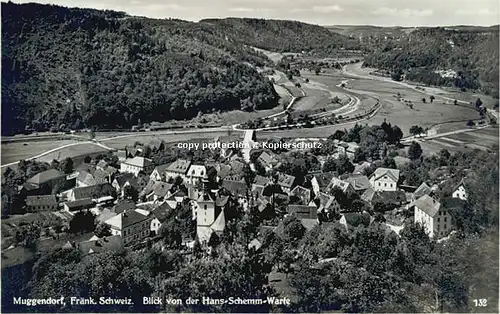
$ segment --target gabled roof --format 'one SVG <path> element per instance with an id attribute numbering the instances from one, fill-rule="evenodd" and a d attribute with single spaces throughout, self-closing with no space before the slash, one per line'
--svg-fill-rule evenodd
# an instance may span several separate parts
<path id="1" fill-rule="evenodd" d="M 151 218 L 147 216 L 134 210 L 135 211 L 127 211 L 113 217 L 105 221 L 105 223 L 118 230 L 122 230 L 134 224 L 150 219 Z"/>
<path id="2" fill-rule="evenodd" d="M 160 197 L 165 197 L 169 192 L 173 186 L 173 184 L 166 183 L 161 181 L 156 181 L 153 188 L 153 194 Z"/>
<path id="3" fill-rule="evenodd" d="M 317 210 L 316 206 L 302 205 L 288 205 L 287 210 L 288 214 L 294 214 L 297 218 L 302 219 L 302 218 L 313 219 L 317 219 Z"/>
<path id="4" fill-rule="evenodd" d="M 191 164 L 191 161 L 182 159 L 177 159 L 177 160 L 170 164 L 166 169 L 166 171 L 181 174 L 186 174 Z"/>
<path id="5" fill-rule="evenodd" d="M 372 198 L 372 202 L 376 202 L 378 201 L 386 203 L 394 204 L 398 204 L 403 203 L 407 201 L 406 194 L 404 191 L 377 191 Z"/>
<path id="6" fill-rule="evenodd" d="M 223 164 L 219 164 L 215 166 L 215 168 L 217 171 L 217 176 L 223 179 L 228 176 L 231 172 L 231 166 L 229 165 Z"/>
<path id="7" fill-rule="evenodd" d="M 58 203 L 55 196 L 53 195 L 36 195 L 34 196 L 27 196 L 26 199 L 26 205 L 29 206 L 36 206 L 45 205 L 52 206 L 56 205 L 56 207 Z"/>
<path id="8" fill-rule="evenodd" d="M 136 156 L 134 157 L 126 160 L 121 163 L 137 167 L 143 168 L 153 165 L 152 160 L 142 157 Z"/>
<path id="9" fill-rule="evenodd" d="M 131 200 L 119 200 L 117 204 L 113 207 L 113 211 L 118 214 L 119 214 L 125 211 L 132 210 L 136 207 L 134 202 Z"/>
<path id="10" fill-rule="evenodd" d="M 36 184 L 38 185 L 46 183 L 50 181 L 64 177 L 65 179 L 66 175 L 65 174 L 55 169 L 51 169 L 44 171 L 37 174 L 25 182 L 29 183 Z"/>
<path id="11" fill-rule="evenodd" d="M 233 196 L 245 196 L 247 192 L 247 186 L 245 182 L 244 181 L 240 181 L 224 180 L 222 183 L 222 187 L 223 187 L 233 194 Z"/>
<path id="12" fill-rule="evenodd" d="M 396 169 L 382 168 L 377 168 L 370 178 L 370 179 L 374 178 L 374 180 L 377 180 L 386 175 L 394 181 L 397 182 L 399 181 L 399 177 L 400 171 Z"/>
<path id="13" fill-rule="evenodd" d="M 162 141 L 158 139 L 155 139 L 151 140 L 148 144 L 148 145 L 151 149 L 156 150 L 160 148 L 162 144 Z"/>
<path id="14" fill-rule="evenodd" d="M 326 188 L 334 176 L 336 176 L 336 172 L 322 172 L 324 173 L 315 174 L 314 177 L 316 180 L 320 189 L 322 189 Z"/>
<path id="15" fill-rule="evenodd" d="M 274 161 L 274 158 L 268 153 L 264 151 L 258 156 L 258 160 L 266 165 L 272 165 Z"/>
<path id="16" fill-rule="evenodd" d="M 348 179 L 344 180 L 349 183 L 354 189 L 356 191 L 365 190 L 372 187 L 370 182 L 368 178 L 364 175 L 356 174 L 358 175 L 351 175 Z"/>
<path id="17" fill-rule="evenodd" d="M 278 185 L 279 185 L 283 187 L 290 188 L 292 187 L 296 177 L 282 173 L 278 173 Z"/>
<path id="18" fill-rule="evenodd" d="M 93 178 L 96 183 L 102 183 L 106 182 L 106 179 L 111 175 L 110 173 L 106 171 L 108 167 L 106 167 L 106 170 L 99 168 L 96 169 L 93 174 Z M 110 168 L 112 168 L 111 166 Z"/>
<path id="19" fill-rule="evenodd" d="M 375 190 L 373 188 L 369 188 L 361 195 L 361 199 L 367 202 L 371 202 L 375 194 Z"/>
<path id="20" fill-rule="evenodd" d="M 327 188 L 330 190 L 336 187 L 340 188 L 344 193 L 348 190 L 350 184 L 349 183 L 349 182 L 341 180 L 341 179 L 334 177 L 333 177 L 330 182 Z"/>
<path id="21" fill-rule="evenodd" d="M 104 237 L 101 239 L 93 239 L 86 241 L 78 243 L 77 247 L 82 253 L 84 255 L 95 253 L 108 252 L 123 252 L 124 248 L 123 247 L 123 243 L 120 235 L 113 235 L 115 236 Z"/>
<path id="22" fill-rule="evenodd" d="M 189 176 L 196 177 L 204 177 L 207 173 L 206 167 L 203 165 L 194 165 L 192 164 L 189 168 L 187 172 L 188 177 Z"/>
<path id="23" fill-rule="evenodd" d="M 96 180 L 95 180 L 93 175 L 88 172 L 84 171 L 80 171 L 78 174 L 77 179 L 77 181 L 84 183 L 84 184 L 89 186 L 94 185 L 96 184 Z"/>
<path id="24" fill-rule="evenodd" d="M 74 201 L 63 203 L 70 209 L 87 207 L 90 207 L 94 205 L 94 203 L 92 199 L 90 198 L 83 198 L 85 199 L 81 199 Z"/>
<path id="25" fill-rule="evenodd" d="M 317 201 L 319 201 L 318 212 L 329 211 L 330 208 L 334 205 L 336 201 L 334 197 L 325 193 L 321 192 L 320 192 L 317 198 Z"/>
<path id="26" fill-rule="evenodd" d="M 440 202 L 439 202 L 435 200 L 431 197 L 427 195 L 423 195 L 414 202 L 413 205 L 423 211 L 430 216 L 433 217 L 437 214 L 441 206 Z"/>
<path id="27" fill-rule="evenodd" d="M 225 206 L 227 203 L 229 199 L 229 196 L 223 196 L 221 197 L 216 197 L 215 204 L 216 206 L 221 207 Z"/>
<path id="28" fill-rule="evenodd" d="M 78 187 L 73 189 L 73 194 L 75 199 L 79 199 L 89 197 L 89 194 L 92 198 L 92 194 L 95 194 L 95 197 L 99 197 L 111 195 L 110 193 L 105 193 L 108 192 L 114 191 L 114 189 L 111 185 L 107 183 L 102 183 L 104 184 L 98 184 L 90 186 L 82 187 Z"/>
<path id="29" fill-rule="evenodd" d="M 115 180 L 120 188 L 123 188 L 127 182 L 132 186 L 137 186 L 137 178 L 131 173 L 121 173 L 120 175 L 116 176 Z"/>
<path id="30" fill-rule="evenodd" d="M 343 220 L 348 226 L 355 227 L 361 226 L 367 227 L 370 225 L 371 221 L 371 217 L 368 213 L 364 212 L 362 213 L 346 213 L 342 214 L 341 221 Z"/>
<path id="31" fill-rule="evenodd" d="M 415 190 L 414 194 L 414 198 L 417 199 L 424 195 L 428 195 L 432 193 L 432 189 L 424 182 Z"/>
<path id="32" fill-rule="evenodd" d="M 364 170 L 370 167 L 371 165 L 372 164 L 364 160 L 364 162 L 356 166 L 353 172 L 355 174 L 362 174 Z"/>
<path id="33" fill-rule="evenodd" d="M 171 212 L 174 210 L 166 201 L 155 208 L 152 212 L 153 216 L 155 217 L 162 223 L 165 221 L 169 214 Z"/>
<path id="34" fill-rule="evenodd" d="M 241 174 L 243 171 L 245 164 L 237 160 L 232 160 L 229 165 L 230 165 L 231 169 L 231 173 L 234 174 Z"/>
<path id="35" fill-rule="evenodd" d="M 297 197 L 298 197 L 302 200 L 307 203 L 311 200 L 311 191 L 308 189 L 298 185 L 289 193 Z"/>
<path id="36" fill-rule="evenodd" d="M 270 180 L 269 178 L 260 175 L 256 175 L 253 184 L 257 186 L 264 186 L 268 184 Z"/>
<path id="37" fill-rule="evenodd" d="M 102 168 L 106 168 L 108 165 L 108 163 L 103 159 L 102 159 L 97 163 L 96 167 Z"/>
<path id="38" fill-rule="evenodd" d="M 164 172 L 165 172 L 167 168 L 168 168 L 170 164 L 161 164 L 163 165 L 159 165 L 154 168 L 154 170 L 156 170 L 160 175 Z"/>

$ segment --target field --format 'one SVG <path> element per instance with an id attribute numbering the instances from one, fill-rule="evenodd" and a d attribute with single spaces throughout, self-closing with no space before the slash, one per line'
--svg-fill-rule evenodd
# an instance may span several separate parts
<path id="1" fill-rule="evenodd" d="M 2 164 L 6 164 L 19 161 L 21 159 L 26 159 L 40 154 L 46 151 L 65 145 L 70 144 L 78 142 L 74 140 L 62 140 L 50 141 L 45 141 L 16 142 L 7 144 L 2 144 L 1 149 L 1 160 Z"/>

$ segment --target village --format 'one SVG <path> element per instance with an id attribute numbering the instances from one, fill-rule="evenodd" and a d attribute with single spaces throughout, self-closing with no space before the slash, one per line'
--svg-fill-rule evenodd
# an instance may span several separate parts
<path id="1" fill-rule="evenodd" d="M 352 162 L 360 145 L 354 142 L 345 142 L 336 139 L 329 143 L 334 145 L 328 157 L 318 156 L 322 169 L 308 170 L 305 176 L 297 177 L 276 170 L 285 162 L 284 156 L 295 152 L 277 153 L 267 149 L 243 151 L 236 145 L 219 145 L 216 156 L 201 162 L 180 158 L 165 164 L 155 164 L 152 159 L 143 157 L 145 150 L 153 153 L 168 149 L 163 141 L 152 140 L 148 145 L 139 144 L 102 156 L 98 160 L 90 158 L 67 174 L 55 169 L 51 169 L 38 173 L 19 186 L 19 194 L 24 196 L 26 213 L 53 213 L 66 222 L 62 228 L 77 233 L 94 232 L 93 236 L 76 242 L 69 239 L 63 247 L 78 249 L 85 255 L 108 250 L 119 251 L 144 247 L 146 241 L 157 239 L 163 226 L 179 220 L 182 215 L 194 233 L 183 233 L 182 244 L 187 251 L 192 250 L 196 242 L 203 247 L 207 247 L 223 234 L 227 224 L 240 212 L 255 212 L 265 227 L 276 229 L 283 218 L 292 216 L 299 220 L 307 231 L 319 224 L 338 222 L 349 231 L 359 226 L 367 227 L 374 222 L 383 224 L 389 232 L 399 233 L 407 222 L 419 223 L 424 227 L 429 237 L 439 240 L 447 237 L 454 229 L 448 208 L 467 200 L 468 193 L 463 179 L 454 177 L 452 193 L 445 199 L 440 199 L 437 192 L 445 181 L 441 179 L 435 182 L 420 182 L 418 186 L 403 185 L 397 167 L 375 167 L 370 161 Z M 250 144 L 258 141 L 253 130 L 240 139 L 236 136 L 218 137 L 213 141 L 228 143 L 237 140 Z M 329 159 L 349 164 L 346 171 L 325 171 Z M 26 224 L 15 224 L 6 219 L 2 222 L 12 234 L 25 232 Z M 89 224 L 88 213 L 94 217 Z M 251 245 L 260 245 L 256 239 Z M 16 247 L 15 242 L 6 250 Z M 44 226 L 53 230 L 57 226 Z M 51 193 L 56 190 L 64 190 L 57 193 Z"/>

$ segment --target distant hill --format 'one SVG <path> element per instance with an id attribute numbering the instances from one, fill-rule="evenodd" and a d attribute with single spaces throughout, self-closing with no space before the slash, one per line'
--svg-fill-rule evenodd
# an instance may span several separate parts
<path id="1" fill-rule="evenodd" d="M 263 65 L 268 61 L 265 56 L 226 37 L 220 29 L 207 23 L 194 23 L 176 20 L 160 20 L 132 17 L 120 12 L 70 8 L 47 5 L 2 3 L 2 130 L 4 134 L 22 131 L 25 127 L 40 130 L 89 127 L 108 128 L 125 128 L 141 122 L 161 121 L 190 118 L 204 112 L 238 109 L 249 110 L 267 108 L 277 105 L 278 96 L 269 80 L 259 75 L 252 65 Z"/>
<path id="2" fill-rule="evenodd" d="M 420 28 L 396 40 L 379 41 L 368 48 L 371 52 L 365 58 L 365 66 L 385 69 L 389 71 L 402 71 L 408 79 L 432 85 L 448 85 L 466 89 L 479 89 L 498 98 L 499 82 L 498 78 L 499 64 L 499 33 L 497 27 L 468 27 L 442 28 Z M 448 74 L 443 76 L 434 71 L 441 71 Z"/>
<path id="3" fill-rule="evenodd" d="M 346 36 L 334 33 L 321 26 L 294 21 L 265 19 L 243 18 L 226 18 L 224 19 L 205 19 L 200 21 L 200 23 L 213 25 L 218 27 L 218 29 L 228 36 L 241 43 L 263 49 L 278 52 L 300 52 L 304 51 L 314 54 L 325 54 L 334 53 L 342 49 L 360 49 L 359 41 L 350 39 Z"/>
<path id="4" fill-rule="evenodd" d="M 332 26 L 325 26 L 329 31 L 343 35 L 352 37 L 356 38 L 375 37 L 400 37 L 408 34 L 416 29 L 412 27 L 386 27 L 367 25 L 334 25 Z"/>

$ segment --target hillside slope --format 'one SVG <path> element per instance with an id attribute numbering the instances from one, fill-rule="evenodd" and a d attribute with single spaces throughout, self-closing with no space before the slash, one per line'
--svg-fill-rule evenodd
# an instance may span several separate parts
<path id="1" fill-rule="evenodd" d="M 390 70 L 402 70 L 407 74 L 405 78 L 433 85 L 453 85 L 460 88 L 469 89 L 480 89 L 484 92 L 498 97 L 499 46 L 498 29 L 488 28 L 477 30 L 455 30 L 448 28 L 425 28 L 419 29 L 396 41 L 388 41 L 376 47 L 365 59 L 365 66 L 374 67 Z M 433 72 L 437 70 L 452 70 L 456 72 L 456 77 L 445 77 Z"/>
<path id="2" fill-rule="evenodd" d="M 83 9 L 72 9 L 50 5 L 2 3 L 2 134 L 22 131 L 26 127 L 38 130 L 91 127 L 106 128 L 116 128 L 129 127 L 139 122 L 161 121 L 190 118 L 204 112 L 238 109 L 249 110 L 273 107 L 277 104 L 278 96 L 268 79 L 263 77 L 249 64 L 262 65 L 267 59 L 250 48 L 235 43 L 226 38 L 213 26 L 174 20 L 159 20 L 131 17 L 124 13 Z"/>
<path id="3" fill-rule="evenodd" d="M 223 19 L 209 19 L 201 20 L 199 23 L 213 25 L 217 27 L 227 35 L 244 44 L 267 50 L 278 52 L 309 52 L 315 54 L 324 54 L 333 53 L 341 49 L 359 49 L 359 45 L 358 41 L 339 34 L 334 33 L 321 26 L 294 21 L 247 18 L 227 18 Z"/>

